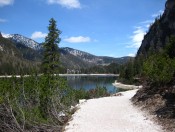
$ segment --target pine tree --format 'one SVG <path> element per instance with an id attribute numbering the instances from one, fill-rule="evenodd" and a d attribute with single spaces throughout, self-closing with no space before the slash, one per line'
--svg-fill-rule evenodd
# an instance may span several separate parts
<path id="1" fill-rule="evenodd" d="M 58 72 L 59 64 L 59 56 L 58 45 L 61 40 L 59 36 L 60 36 L 61 32 L 61 31 L 57 29 L 56 21 L 52 18 L 51 18 L 49 22 L 49 24 L 48 28 L 49 32 L 45 39 L 45 42 L 43 47 L 44 49 L 44 55 L 42 64 L 43 72 L 46 74 L 53 74 Z"/>

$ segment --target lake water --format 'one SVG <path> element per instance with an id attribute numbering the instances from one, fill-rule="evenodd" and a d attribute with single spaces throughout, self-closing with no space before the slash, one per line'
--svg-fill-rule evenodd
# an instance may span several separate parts
<path id="1" fill-rule="evenodd" d="M 82 88 L 86 90 L 88 90 L 96 88 L 97 86 L 102 87 L 106 87 L 108 92 L 111 93 L 116 93 L 118 91 L 116 87 L 111 84 L 114 83 L 117 78 L 118 77 L 112 76 L 66 76 L 68 77 L 64 77 L 67 79 L 68 83 L 68 85 L 72 87 L 73 88 L 78 89 Z"/>

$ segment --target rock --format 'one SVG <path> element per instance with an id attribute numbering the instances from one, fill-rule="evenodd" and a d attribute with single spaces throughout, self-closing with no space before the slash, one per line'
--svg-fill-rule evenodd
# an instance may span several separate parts
<path id="1" fill-rule="evenodd" d="M 123 94 L 121 93 L 118 93 L 114 94 L 114 96 L 123 96 Z"/>
<path id="2" fill-rule="evenodd" d="M 59 113 L 59 117 L 62 117 L 66 116 L 64 112 L 62 111 L 60 112 Z"/>

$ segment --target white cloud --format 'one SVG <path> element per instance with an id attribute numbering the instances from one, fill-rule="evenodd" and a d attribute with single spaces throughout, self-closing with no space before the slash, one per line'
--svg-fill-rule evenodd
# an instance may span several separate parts
<path id="1" fill-rule="evenodd" d="M 44 38 L 48 35 L 45 33 L 43 33 L 39 31 L 34 32 L 31 36 L 31 39 L 37 39 Z"/>
<path id="2" fill-rule="evenodd" d="M 46 1 L 50 4 L 58 4 L 62 6 L 70 9 L 75 8 L 81 8 L 81 4 L 80 4 L 79 0 L 48 0 Z"/>
<path id="3" fill-rule="evenodd" d="M 141 44 L 145 34 L 146 34 L 146 32 L 149 28 L 154 22 L 155 21 L 154 19 L 160 15 L 161 15 L 165 12 L 161 10 L 160 10 L 156 13 L 151 15 L 153 17 L 152 19 L 143 21 L 138 24 L 140 26 L 135 27 L 135 31 L 134 31 L 132 36 L 131 34 L 130 40 L 131 38 L 131 42 L 130 43 L 132 44 L 127 44 L 126 48 L 134 48 L 138 49 L 139 48 Z"/>
<path id="4" fill-rule="evenodd" d="M 0 7 L 7 6 L 8 5 L 12 5 L 14 1 L 15 0 L 0 0 Z"/>
<path id="5" fill-rule="evenodd" d="M 128 56 L 133 57 L 135 57 L 135 54 L 131 53 L 129 54 L 128 55 Z"/>
<path id="6" fill-rule="evenodd" d="M 135 30 L 134 30 L 132 35 L 130 36 L 131 42 L 130 40 L 130 44 L 127 44 L 126 48 L 134 48 L 138 49 L 139 48 L 141 44 L 145 34 L 146 34 L 146 32 L 152 23 L 154 23 L 154 20 L 147 20 L 143 21 L 138 24 L 140 26 L 135 27 Z"/>
<path id="7" fill-rule="evenodd" d="M 4 23 L 8 21 L 5 19 L 1 19 L 0 17 L 0 23 Z"/>
<path id="8" fill-rule="evenodd" d="M 126 47 L 131 48 L 139 48 L 144 37 L 145 33 L 145 31 L 143 27 L 136 27 L 136 30 L 132 33 L 134 34 L 130 37 L 132 40 L 132 44 Z"/>
<path id="9" fill-rule="evenodd" d="M 84 43 L 92 41 L 91 40 L 91 38 L 89 37 L 77 36 L 79 37 L 72 37 L 64 39 L 64 41 L 71 43 Z"/>
<path id="10" fill-rule="evenodd" d="M 152 25 L 150 24 L 145 25 L 146 28 L 148 28 Z"/>
<path id="11" fill-rule="evenodd" d="M 163 10 L 159 10 L 157 13 L 153 14 L 152 15 L 153 18 L 159 17 L 158 16 L 163 14 L 165 12 Z"/>
<path id="12" fill-rule="evenodd" d="M 148 20 L 140 22 L 140 24 L 149 24 L 154 22 L 154 20 Z"/>

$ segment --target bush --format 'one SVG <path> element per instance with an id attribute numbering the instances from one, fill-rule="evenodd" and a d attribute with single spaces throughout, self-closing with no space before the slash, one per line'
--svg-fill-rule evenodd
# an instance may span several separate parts
<path id="1" fill-rule="evenodd" d="M 19 78 L 14 77 L 12 78 L 1 78 L 0 81 L 0 130 L 7 131 L 20 131 L 29 130 L 38 131 L 39 127 L 41 129 L 46 125 L 54 128 L 59 125 L 58 131 L 65 122 L 59 115 L 59 112 L 63 111 L 67 115 L 69 114 L 68 111 L 72 103 L 73 96 L 71 90 L 63 79 L 57 76 L 53 76 L 49 75 L 41 76 L 40 77 L 36 75 L 36 76 L 23 77 Z"/>
<path id="2" fill-rule="evenodd" d="M 94 89 L 92 89 L 88 91 L 90 98 L 94 98 L 105 97 L 110 95 L 107 91 L 106 87 L 101 87 L 98 86 Z"/>
<path id="3" fill-rule="evenodd" d="M 146 60 L 146 62 L 144 64 L 144 74 L 148 79 L 150 81 L 153 83 L 161 85 L 164 85 L 170 82 L 173 78 L 173 76 L 175 72 L 175 60 L 170 58 L 165 54 L 156 54 L 151 56 Z"/>

